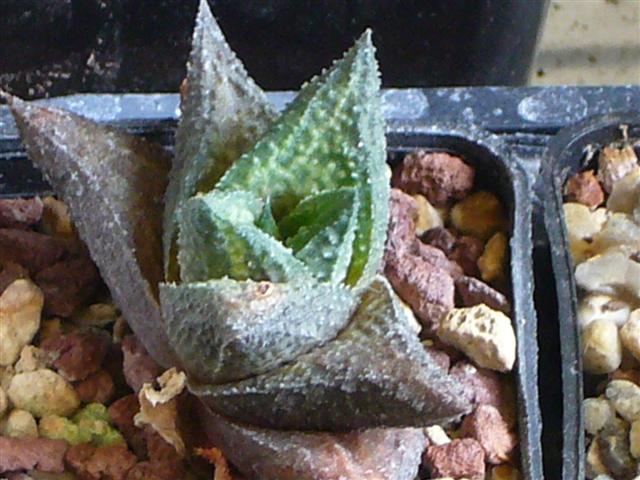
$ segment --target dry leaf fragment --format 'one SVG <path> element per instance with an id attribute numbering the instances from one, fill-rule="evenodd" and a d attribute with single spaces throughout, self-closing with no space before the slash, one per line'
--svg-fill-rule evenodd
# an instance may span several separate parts
<path id="1" fill-rule="evenodd" d="M 138 428 L 148 424 L 166 441 L 173 446 L 182 457 L 186 454 L 186 447 L 179 427 L 178 406 L 178 396 L 184 391 L 186 384 L 186 375 L 182 372 L 178 372 L 174 367 L 164 373 L 157 379 L 161 390 L 156 390 L 151 384 L 145 383 L 139 393 L 140 411 L 134 418 L 134 423 Z"/>

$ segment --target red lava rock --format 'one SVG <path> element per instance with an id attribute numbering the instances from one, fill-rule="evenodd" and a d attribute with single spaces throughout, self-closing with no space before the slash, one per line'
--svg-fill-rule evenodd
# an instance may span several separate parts
<path id="1" fill-rule="evenodd" d="M 11 262 L 18 263 L 24 267 L 32 274 L 36 273 L 48 266 L 53 264 L 61 258 L 64 253 L 64 249 L 58 241 L 52 237 L 36 232 L 27 230 L 0 228 L 0 263 Z"/>
<path id="2" fill-rule="evenodd" d="M 137 393 L 142 387 L 144 383 L 155 383 L 156 378 L 162 373 L 160 367 L 147 352 L 143 345 L 140 343 L 135 335 L 128 335 L 122 340 L 123 363 L 123 369 L 126 381 L 131 388 Z"/>
<path id="3" fill-rule="evenodd" d="M 386 263 L 385 272 L 395 291 L 412 309 L 427 331 L 434 332 L 437 328 L 440 321 L 454 305 L 454 281 L 450 274 L 444 270 L 435 267 L 419 256 L 407 254 L 400 258 L 395 257 Z"/>
<path id="4" fill-rule="evenodd" d="M 124 337 L 121 346 L 121 350 L 123 357 L 123 371 L 126 382 L 136 393 L 140 390 L 145 383 L 150 383 L 155 384 L 157 378 L 162 372 L 160 367 L 147 352 L 142 344 L 135 335 L 129 334 Z"/>
<path id="5" fill-rule="evenodd" d="M 53 440 L 41 438 L 23 438 L 23 439 L 0 436 L 0 473 L 23 470 L 30 470 L 34 469 L 54 473 L 62 473 L 64 470 L 64 459 L 68 446 L 66 442 L 61 440 Z"/>
<path id="6" fill-rule="evenodd" d="M 43 209 L 43 202 L 39 197 L 24 199 L 0 199 L 0 228 L 6 228 L 27 227 L 35 224 L 41 220 Z"/>
<path id="7" fill-rule="evenodd" d="M 425 243 L 441 250 L 448 256 L 452 255 L 456 242 L 456 238 L 450 231 L 443 227 L 435 227 L 424 232 L 420 237 L 421 241 Z"/>
<path id="8" fill-rule="evenodd" d="M 137 461 L 135 455 L 122 445 L 110 445 L 97 448 L 93 447 L 89 444 L 81 444 L 72 447 L 68 450 L 65 459 L 67 466 L 77 475 L 80 480 L 126 480 L 128 472 L 136 465 Z"/>
<path id="9" fill-rule="evenodd" d="M 143 430 L 135 426 L 134 421 L 134 416 L 139 412 L 140 408 L 138 397 L 134 394 L 130 394 L 115 401 L 108 409 L 108 414 L 111 421 L 122 434 L 134 452 L 140 457 L 146 457 L 147 453 L 145 434 Z"/>
<path id="10" fill-rule="evenodd" d="M 482 241 L 476 238 L 468 236 L 462 236 L 457 241 L 453 251 L 450 257 L 450 259 L 458 263 L 466 275 L 471 276 L 478 276 L 480 272 L 477 265 L 477 261 L 484 251 L 484 245 Z"/>
<path id="11" fill-rule="evenodd" d="M 30 275 L 27 270 L 19 264 L 14 262 L 7 262 L 1 266 L 0 275 L 0 294 L 12 283 L 16 280 L 26 278 Z"/>
<path id="12" fill-rule="evenodd" d="M 501 311 L 507 314 L 511 311 L 510 304 L 506 297 L 501 293 L 480 280 L 476 278 L 466 276 L 462 276 L 455 281 L 456 290 L 461 300 L 462 306 L 468 307 L 477 305 L 483 303 L 493 309 Z"/>
<path id="13" fill-rule="evenodd" d="M 514 450 L 518 442 L 517 437 L 510 429 L 500 413 L 493 405 L 479 405 L 471 414 L 465 417 L 461 427 L 460 436 L 473 438 L 479 442 L 485 453 L 485 457 L 488 462 L 495 465 L 510 461 Z"/>
<path id="14" fill-rule="evenodd" d="M 101 280 L 97 269 L 89 257 L 82 256 L 58 262 L 39 272 L 34 279 L 36 283 L 42 290 L 45 296 L 45 303 L 44 310 L 48 315 L 68 317 L 78 308 L 87 303 L 100 284 Z"/>
<path id="15" fill-rule="evenodd" d="M 515 388 L 510 378 L 503 374 L 487 369 L 477 367 L 468 362 L 463 360 L 458 362 L 450 369 L 449 374 L 455 377 L 465 388 L 469 395 L 471 401 L 477 405 L 491 405 L 496 407 L 510 427 L 514 426 L 516 421 L 516 395 Z"/>
<path id="16" fill-rule="evenodd" d="M 593 170 L 588 170 L 574 175 L 568 179 L 565 185 L 565 201 L 570 202 L 577 202 L 592 208 L 596 208 L 604 202 L 605 197 L 604 192 L 600 184 L 595 175 Z"/>
<path id="17" fill-rule="evenodd" d="M 444 351 L 437 348 L 433 346 L 429 346 L 425 345 L 425 349 L 432 358 L 434 362 L 440 366 L 445 372 L 449 371 L 451 360 L 448 354 Z"/>
<path id="18" fill-rule="evenodd" d="M 446 205 L 451 199 L 463 199 L 473 187 L 475 172 L 473 168 L 466 164 L 459 158 L 443 152 L 431 152 L 417 151 L 407 155 L 400 166 L 394 173 L 392 180 L 393 186 L 400 189 L 409 194 L 422 194 L 435 206 Z"/>
<path id="19" fill-rule="evenodd" d="M 82 403 L 97 403 L 106 404 L 112 399 L 115 393 L 115 386 L 111 377 L 107 371 L 103 370 L 98 370 L 98 371 L 90 375 L 84 380 L 74 385 L 74 387 Z"/>
<path id="20" fill-rule="evenodd" d="M 155 431 L 147 426 L 144 431 L 149 461 L 151 465 L 158 471 L 162 473 L 161 478 L 168 480 L 179 478 L 184 478 L 185 474 L 185 467 L 184 462 L 173 446 L 167 442 Z"/>
<path id="21" fill-rule="evenodd" d="M 416 229 L 415 220 L 418 212 L 415 200 L 410 196 L 397 189 L 391 189 L 389 223 L 387 232 L 387 241 L 385 247 L 385 258 L 402 255 L 412 244 L 415 239 Z"/>
<path id="22" fill-rule="evenodd" d="M 140 462 L 129 471 L 126 478 L 128 480 L 171 480 L 179 477 L 169 477 L 156 465 L 148 461 Z"/>
<path id="23" fill-rule="evenodd" d="M 413 243 L 412 252 L 434 267 L 441 269 L 449 273 L 454 280 L 462 276 L 463 274 L 462 268 L 456 263 L 448 259 L 443 251 L 435 247 L 423 243 L 417 239 Z"/>
<path id="24" fill-rule="evenodd" d="M 57 357 L 52 364 L 63 377 L 70 381 L 79 381 L 84 380 L 91 374 L 97 372 L 100 368 L 110 345 L 110 337 L 106 332 L 94 330 L 72 332 L 67 335 L 61 335 L 45 339 L 40 347 L 49 352 L 55 353 Z"/>
<path id="25" fill-rule="evenodd" d="M 425 452 L 423 459 L 431 475 L 431 478 L 449 477 L 457 479 L 463 477 L 472 480 L 483 480 L 485 475 L 485 469 L 484 452 L 480 444 L 474 439 L 467 438 L 465 439 L 456 439 L 449 443 L 439 446 L 433 445 L 428 447 Z"/>

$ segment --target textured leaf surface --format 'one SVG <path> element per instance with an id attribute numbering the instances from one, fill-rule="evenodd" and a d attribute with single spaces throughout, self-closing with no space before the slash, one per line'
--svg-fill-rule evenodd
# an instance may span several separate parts
<path id="1" fill-rule="evenodd" d="M 297 258 L 301 259 L 320 281 L 330 281 L 336 283 L 344 281 L 351 260 L 357 222 L 358 201 L 356 189 L 349 187 L 323 192 L 308 197 L 298 204 L 295 208 L 281 223 L 280 230 L 293 235 L 286 239 L 286 245 L 292 248 Z"/>
<path id="2" fill-rule="evenodd" d="M 230 418 L 266 428 L 304 430 L 346 431 L 375 427 L 425 426 L 449 421 L 470 410 L 470 405 L 461 386 L 436 364 L 420 343 L 386 280 L 378 279 L 364 293 L 349 325 L 331 342 L 272 372 L 232 384 L 218 386 L 191 384 L 190 388 L 212 409 Z"/>
<path id="3" fill-rule="evenodd" d="M 157 287 L 163 276 L 161 236 L 162 198 L 166 186 L 170 157 L 163 148 L 117 130 L 105 127 L 71 113 L 41 107 L 13 98 L 11 107 L 30 159 L 43 171 L 45 177 L 69 208 L 80 235 L 85 242 L 115 300 L 128 322 L 155 360 L 165 366 L 174 365 L 174 357 L 163 329 L 157 298 Z"/>
<path id="4" fill-rule="evenodd" d="M 306 197 L 321 191 L 347 186 L 356 188 L 359 200 L 358 223 L 354 244 L 354 252 L 347 281 L 350 285 L 365 284 L 371 281 L 381 261 L 387 223 L 389 187 L 386 175 L 384 130 L 379 97 L 379 77 L 369 32 L 366 32 L 351 50 L 329 70 L 309 82 L 270 130 L 226 172 L 216 187 L 222 190 L 249 190 L 262 198 L 271 197 L 275 219 L 282 218 Z"/>
<path id="5" fill-rule="evenodd" d="M 194 197 L 187 201 L 180 214 L 179 259 L 183 281 L 190 282 L 221 278 L 226 276 L 238 280 L 252 279 L 282 282 L 309 276 L 307 269 L 302 262 L 294 257 L 292 251 L 286 248 L 276 239 L 260 230 L 255 224 L 263 208 L 262 202 L 249 192 L 215 192 Z"/>
<path id="6" fill-rule="evenodd" d="M 333 338 L 345 327 L 354 308 L 356 299 L 352 293 L 344 287 L 304 282 L 280 283 L 246 281 L 242 282 L 224 279 L 200 283 L 161 285 L 160 294 L 168 335 L 185 368 L 191 373 L 191 377 L 203 382 L 224 383 L 267 372 L 290 361 Z"/>
<path id="7" fill-rule="evenodd" d="M 272 121 L 274 114 L 262 91 L 247 74 L 243 66 L 227 43 L 205 0 L 201 0 L 192 42 L 192 47 L 187 70 L 186 93 L 181 100 L 181 117 L 176 136 L 176 154 L 167 192 L 164 220 L 164 247 L 165 265 L 170 279 L 176 279 L 178 275 L 174 262 L 177 221 L 176 215 L 188 198 L 199 192 L 209 191 L 229 167 L 242 153 L 246 152 L 265 131 Z"/>
<path id="8" fill-rule="evenodd" d="M 206 407 L 201 407 L 201 414 L 205 420 L 204 427 L 211 440 L 223 451 L 225 456 L 248 478 L 266 480 L 361 480 L 365 479 L 386 480 L 415 480 L 425 446 L 425 439 L 421 429 L 414 428 L 398 429 L 378 429 L 342 434 L 287 432 L 261 429 L 233 422 L 209 411 Z"/>
<path id="9" fill-rule="evenodd" d="M 259 218 L 258 217 L 257 225 L 261 230 L 275 238 L 281 240 L 282 237 L 278 226 L 273 215 L 270 199 L 269 197 L 265 200 L 262 211 Z"/>

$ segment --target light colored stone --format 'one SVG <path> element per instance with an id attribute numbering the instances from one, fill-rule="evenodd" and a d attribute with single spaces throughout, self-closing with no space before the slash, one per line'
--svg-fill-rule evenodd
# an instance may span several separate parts
<path id="1" fill-rule="evenodd" d="M 16 363 L 14 367 L 16 373 L 28 372 L 46 368 L 49 362 L 52 358 L 52 355 L 39 348 L 32 345 L 26 345 L 21 351 L 19 360 Z"/>
<path id="2" fill-rule="evenodd" d="M 442 427 L 437 425 L 425 428 L 425 434 L 431 444 L 439 446 L 446 444 L 451 442 L 451 439 Z"/>
<path id="3" fill-rule="evenodd" d="M 418 213 L 416 221 L 416 234 L 419 235 L 430 229 L 444 226 L 444 223 L 437 209 L 422 195 L 412 195 L 418 207 Z"/>
<path id="4" fill-rule="evenodd" d="M 640 168 L 636 168 L 615 184 L 611 193 L 607 201 L 607 208 L 612 211 L 630 214 L 640 199 Z"/>
<path id="5" fill-rule="evenodd" d="M 640 460 L 640 420 L 635 420 L 631 425 L 629 437 L 630 441 L 630 453 L 635 459 Z"/>
<path id="6" fill-rule="evenodd" d="M 589 447 L 587 452 L 585 469 L 586 471 L 586 477 L 589 479 L 594 479 L 600 475 L 608 475 L 609 473 L 606 467 L 603 462 L 600 450 L 598 446 L 598 442 L 594 439 L 591 443 Z"/>
<path id="7" fill-rule="evenodd" d="M 44 301 L 44 297 L 40 289 L 30 281 L 25 279 L 20 279 L 15 281 L 6 288 L 0 297 L 0 334 L 0 365 L 5 366 L 12 365 L 17 360 L 22 348 L 30 342 L 38 330 Z"/>
<path id="8" fill-rule="evenodd" d="M 576 282 L 580 287 L 589 292 L 609 294 L 615 294 L 620 291 L 625 291 L 640 300 L 640 263 L 633 261 L 624 253 L 615 251 L 597 255 L 591 258 L 577 266 L 575 274 Z"/>
<path id="9" fill-rule="evenodd" d="M 494 310 L 483 304 L 471 307 L 452 309 L 441 322 L 438 331 L 439 338 L 444 342 L 452 345 L 462 351 L 474 361 L 478 366 L 504 372 L 510 371 L 513 367 L 516 355 L 516 342 L 515 335 L 510 318 L 501 312 Z"/>
<path id="10" fill-rule="evenodd" d="M 588 325 L 582 332 L 583 364 L 586 372 L 594 374 L 601 374 L 610 373 L 617 369 L 620 365 L 622 360 L 622 347 L 618 332 L 618 327 L 611 320 L 595 320 Z"/>
<path id="11" fill-rule="evenodd" d="M 69 416 L 81 405 L 73 386 L 62 377 L 50 369 L 41 369 L 35 371 L 16 374 L 12 379 L 7 393 L 10 400 L 17 408 L 25 409 L 37 417 L 52 415 Z"/>
<path id="12" fill-rule="evenodd" d="M 598 171 L 597 176 L 604 188 L 606 192 L 611 193 L 618 182 L 638 168 L 638 159 L 632 146 L 627 145 L 621 148 L 606 147 L 601 150 L 598 157 Z"/>
<path id="13" fill-rule="evenodd" d="M 3 418 L 8 409 L 8 400 L 7 396 L 5 392 L 1 387 L 0 389 L 0 418 Z"/>
<path id="14" fill-rule="evenodd" d="M 608 215 L 606 209 L 602 208 L 592 210 L 585 205 L 574 202 L 568 202 L 563 204 L 564 219 L 568 235 L 570 239 L 587 239 L 592 238 L 595 234 L 599 232 L 607 219 Z"/>
<path id="15" fill-rule="evenodd" d="M 637 309 L 632 312 L 627 321 L 620 330 L 620 335 L 623 346 L 638 360 L 640 360 L 640 309 Z"/>
<path id="16" fill-rule="evenodd" d="M 615 409 L 618 414 L 628 422 L 633 422 L 640 419 L 640 387 L 631 381 L 623 380 L 613 380 L 607 385 L 605 393 L 607 397 Z"/>
<path id="17" fill-rule="evenodd" d="M 612 423 L 615 417 L 615 411 L 613 407 L 607 399 L 602 397 L 598 398 L 591 398 L 585 399 L 583 403 L 584 413 L 584 419 L 585 429 L 589 434 L 594 436 L 598 434 L 603 428 Z"/>
<path id="18" fill-rule="evenodd" d="M 6 392 L 8 388 L 12 378 L 15 374 L 15 370 L 13 366 L 8 366 L 6 367 L 0 367 L 0 387 Z"/>
<path id="19" fill-rule="evenodd" d="M 4 436 L 16 438 L 38 438 L 38 430 L 36 421 L 34 417 L 30 412 L 20 409 L 13 409 L 3 422 L 1 432 Z"/>
<path id="20" fill-rule="evenodd" d="M 621 213 L 612 213 L 609 217 L 601 229 L 593 238 L 593 248 L 598 253 L 602 253 L 611 249 L 626 246 L 634 250 L 640 247 L 640 225 L 636 224 L 632 216 Z"/>
<path id="21" fill-rule="evenodd" d="M 480 271 L 483 280 L 490 283 L 504 281 L 507 277 L 508 253 L 508 237 L 502 232 L 497 232 L 490 238 L 486 244 L 483 252 L 477 261 L 477 265 Z"/>
<path id="22" fill-rule="evenodd" d="M 631 309 L 627 303 L 618 299 L 614 296 L 601 294 L 589 294 L 580 303 L 578 311 L 578 321 L 580 328 L 584 328 L 593 321 L 599 319 L 612 321 L 619 327 L 625 324 L 629 317 Z"/>

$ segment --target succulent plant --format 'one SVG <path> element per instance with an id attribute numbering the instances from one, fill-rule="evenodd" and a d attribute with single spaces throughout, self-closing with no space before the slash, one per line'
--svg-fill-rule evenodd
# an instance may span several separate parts
<path id="1" fill-rule="evenodd" d="M 202 0 L 195 29 L 171 174 L 167 151 L 140 139 L 70 114 L 8 98 L 28 152 L 70 209 L 79 231 L 131 327 L 155 359 L 165 367 L 177 365 L 187 373 L 190 390 L 207 405 L 209 418 L 228 452 L 241 443 L 266 446 L 269 442 L 308 442 L 318 448 L 330 434 L 288 434 L 267 429 L 340 432 L 379 427 L 417 427 L 454 419 L 471 408 L 462 389 L 436 363 L 421 345 L 397 296 L 379 272 L 386 235 L 389 195 L 384 130 L 379 94 L 380 82 L 370 32 L 366 32 L 341 60 L 303 86 L 294 101 L 278 117 L 226 43 L 207 5 Z M 389 434 L 402 437 L 404 430 L 389 429 Z M 254 475 L 257 463 L 245 469 Z"/>

